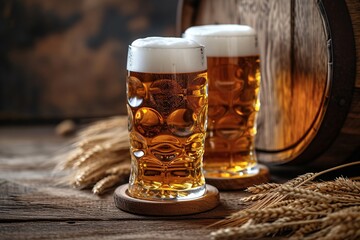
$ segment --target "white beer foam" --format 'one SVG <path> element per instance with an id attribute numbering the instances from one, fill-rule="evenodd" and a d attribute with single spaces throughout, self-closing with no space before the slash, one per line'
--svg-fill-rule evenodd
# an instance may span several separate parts
<path id="1" fill-rule="evenodd" d="M 185 31 L 184 36 L 187 39 L 195 40 L 199 43 L 204 45 L 206 49 L 207 56 L 218 57 L 226 57 L 249 56 L 258 55 L 259 53 L 257 41 L 257 36 L 255 30 L 249 26 L 244 25 L 228 24 L 222 24 L 218 25 L 207 25 L 190 27 Z"/>
<path id="2" fill-rule="evenodd" d="M 129 48 L 128 52 L 127 69 L 129 71 L 149 73 L 184 73 L 197 72 L 207 70 L 207 64 L 203 46 L 194 41 L 189 39 L 170 37 L 148 37 L 146 38 L 138 39 L 133 42 Z"/>

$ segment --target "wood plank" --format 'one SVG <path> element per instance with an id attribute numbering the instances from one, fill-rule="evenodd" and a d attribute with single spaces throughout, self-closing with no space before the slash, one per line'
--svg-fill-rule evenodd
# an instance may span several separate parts
<path id="1" fill-rule="evenodd" d="M 324 89 L 328 88 L 330 83 L 327 83 L 328 59 L 326 36 L 323 28 L 321 16 L 317 6 L 317 2 L 313 0 L 295 0 L 294 24 L 293 63 L 293 75 L 290 82 L 291 86 L 292 94 L 283 100 L 284 109 L 287 114 L 284 126 L 288 127 L 283 129 L 285 145 L 290 145 L 295 144 L 298 140 L 303 138 L 310 128 L 318 128 L 318 126 L 312 124 L 316 118 L 321 119 L 324 110 L 326 105 L 324 96 L 328 94 Z M 304 142 L 301 144 L 308 144 Z"/>
<path id="2" fill-rule="evenodd" d="M 209 239 L 210 229 L 206 229 L 205 227 L 215 222 L 215 220 L 204 220 L 198 219 L 196 220 L 159 220 L 155 221 L 149 220 L 105 221 L 52 221 L 21 222 L 5 223 L 0 223 L 1 240 L 24 239 L 147 239 L 180 239 Z"/>
<path id="3" fill-rule="evenodd" d="M 62 220 L 81 219 L 85 220 L 98 219 L 139 219 L 144 218 L 149 219 L 160 219 L 157 217 L 144 217 L 127 213 L 119 210 L 115 207 L 112 194 L 101 197 L 93 195 L 88 191 L 81 191 L 69 188 L 63 188 L 50 186 L 46 186 L 39 184 L 31 186 L 26 186 L 25 183 L 22 184 L 1 180 L 0 185 L 0 221 L 21 220 Z M 169 217 L 169 219 L 182 218 L 182 219 L 223 218 L 235 211 L 243 208 L 239 199 L 249 194 L 239 191 L 237 192 L 221 192 L 221 205 L 210 211 L 198 214 L 178 217 Z"/>
<path id="4" fill-rule="evenodd" d="M 360 1 L 356 0 L 346 0 L 346 2 L 350 16 L 352 20 L 352 25 L 355 39 L 356 53 L 356 75 L 355 86 L 356 88 L 360 88 L 360 14 L 359 16 L 360 8 Z"/>

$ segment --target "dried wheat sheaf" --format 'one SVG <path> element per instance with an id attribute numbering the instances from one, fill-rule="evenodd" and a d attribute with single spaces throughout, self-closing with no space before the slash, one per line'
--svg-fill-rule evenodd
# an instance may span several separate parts
<path id="1" fill-rule="evenodd" d="M 99 195 L 104 193 L 115 186 L 126 181 L 130 172 L 130 165 L 129 142 L 127 127 L 127 118 L 121 117 L 114 117 L 93 123 L 80 132 L 75 139 L 69 150 L 57 157 L 59 160 L 55 170 L 57 172 L 62 172 L 67 171 L 67 175 L 60 180 L 60 183 L 73 186 L 80 189 L 87 188 L 92 188 L 92 192 Z"/>
<path id="2" fill-rule="evenodd" d="M 212 239 L 252 239 L 277 236 L 277 238 L 314 240 L 317 239 L 329 240 L 338 239 L 360 239 L 360 182 L 358 181 L 340 177 L 332 181 L 326 181 L 318 182 L 314 181 L 315 178 L 327 172 L 343 167 L 360 164 L 360 162 L 354 162 L 349 164 L 344 165 L 317 173 L 308 173 L 300 176 L 283 184 L 269 183 L 251 187 L 246 190 L 254 195 L 240 199 L 243 204 L 248 205 L 244 209 L 234 213 L 225 219 L 216 223 L 211 226 L 217 228 L 211 234 Z"/>

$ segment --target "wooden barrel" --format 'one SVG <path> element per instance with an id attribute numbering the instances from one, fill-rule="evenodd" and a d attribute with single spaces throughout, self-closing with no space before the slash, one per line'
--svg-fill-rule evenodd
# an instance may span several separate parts
<path id="1" fill-rule="evenodd" d="M 184 0 L 179 3 L 178 16 L 178 34 L 183 33 L 188 27 L 196 25 L 232 23 L 250 25 L 257 30 L 261 59 L 261 69 L 262 77 L 260 98 L 261 102 L 261 108 L 258 118 L 258 132 L 256 142 L 256 147 L 259 161 L 270 164 L 296 164 L 303 165 L 307 164 L 323 167 L 337 165 L 348 160 L 355 154 L 360 155 L 360 19 L 360 0 L 354 0 L 234 0 L 230 1 L 208 0 Z"/>

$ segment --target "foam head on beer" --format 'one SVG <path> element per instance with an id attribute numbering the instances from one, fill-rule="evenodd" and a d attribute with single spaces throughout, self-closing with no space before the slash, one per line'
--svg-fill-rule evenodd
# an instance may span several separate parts
<path id="1" fill-rule="evenodd" d="M 207 25 L 190 27 L 184 32 L 184 38 L 194 40 L 206 46 L 206 55 L 209 56 L 224 57 L 228 57 L 251 56 L 259 54 L 257 43 L 257 38 L 255 30 L 249 26 L 244 25 L 228 24 L 224 24 L 220 25 Z"/>
<path id="2" fill-rule="evenodd" d="M 189 39 L 170 37 L 148 37 L 135 40 L 129 47 L 127 66 L 127 70 L 136 72 L 159 73 L 185 73 L 203 71 L 207 69 L 206 59 L 203 46 L 194 41 Z"/>

